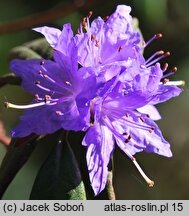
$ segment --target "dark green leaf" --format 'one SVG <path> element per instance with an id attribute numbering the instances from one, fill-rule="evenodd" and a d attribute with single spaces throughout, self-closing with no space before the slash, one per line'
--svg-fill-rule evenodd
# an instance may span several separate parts
<path id="1" fill-rule="evenodd" d="M 26 162 L 30 156 L 34 149 L 36 145 L 36 141 L 37 135 L 33 134 L 23 138 L 18 138 L 12 139 L 10 145 L 6 154 L 2 162 L 0 169 L 0 196 L 1 198 L 3 194 L 17 173 Z"/>
<path id="2" fill-rule="evenodd" d="M 53 50 L 52 48 L 46 40 L 45 38 L 41 38 L 34 40 L 24 44 L 23 46 L 24 46 L 32 50 L 44 58 L 48 59 L 52 59 L 53 54 Z"/>
<path id="3" fill-rule="evenodd" d="M 0 87 L 2 87 L 7 84 L 16 85 L 20 85 L 21 83 L 21 78 L 19 77 L 17 77 L 13 74 L 9 74 L 5 75 L 1 77 L 0 78 Z"/>
<path id="4" fill-rule="evenodd" d="M 27 47 L 23 46 L 18 46 L 20 47 L 16 47 L 11 50 L 9 54 L 9 61 L 13 59 L 24 59 L 22 60 L 31 59 L 38 59 L 42 58 L 41 56 L 34 51 Z"/>
<path id="5" fill-rule="evenodd" d="M 31 194 L 30 199 L 36 199 L 53 200 L 60 199 L 65 200 L 63 199 L 72 200 L 81 200 L 86 199 L 85 193 L 85 189 L 83 184 L 77 162 L 71 148 L 66 141 L 65 132 L 60 132 L 59 137 L 56 141 L 57 143 L 52 151 L 44 163 L 39 171 L 34 184 Z"/>

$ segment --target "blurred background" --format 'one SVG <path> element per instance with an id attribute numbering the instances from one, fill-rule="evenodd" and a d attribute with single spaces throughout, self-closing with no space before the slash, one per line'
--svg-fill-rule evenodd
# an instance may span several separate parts
<path id="1" fill-rule="evenodd" d="M 123 1 L 117 0 L 95 0 L 97 1 L 89 0 L 53 0 L 16 0 L 0 0 L 0 76 L 9 73 L 8 58 L 11 49 L 24 43 L 40 37 L 41 36 L 30 29 L 33 27 L 47 25 L 59 27 L 61 28 L 64 23 L 70 22 L 75 32 L 81 20 L 91 9 L 94 13 L 91 19 L 100 16 L 104 17 L 111 14 L 115 9 L 118 4 L 126 4 L 132 7 L 132 15 L 138 18 L 140 28 L 143 34 L 145 40 L 147 40 L 157 33 L 163 33 L 163 38 L 154 42 L 146 49 L 144 54 L 147 58 L 156 51 L 161 49 L 171 52 L 171 56 L 164 61 L 169 61 L 170 69 L 176 66 L 178 70 L 171 80 L 185 80 L 186 84 L 184 88 L 185 91 L 178 97 L 157 106 L 162 116 L 162 120 L 157 122 L 162 130 L 165 137 L 171 144 L 173 154 L 173 158 L 165 158 L 154 154 L 144 153 L 140 153 L 136 155 L 138 161 L 146 172 L 155 182 L 155 187 L 149 188 L 138 173 L 130 160 L 117 149 L 115 154 L 114 177 L 114 183 L 117 199 L 189 199 L 189 92 L 189 44 L 188 40 L 189 36 L 189 0 L 127 0 Z M 19 172 L 5 193 L 3 199 L 28 199 L 36 175 L 42 163 L 47 156 L 52 147 L 49 145 L 40 144 L 35 150 L 29 160 Z M 15 110 L 8 110 L 4 108 L 3 102 L 7 100 L 13 102 L 22 104 L 27 103 L 31 100 L 31 96 L 21 88 L 16 86 L 8 85 L 0 88 L 0 118 L 3 122 L 8 136 L 11 128 L 16 125 L 22 112 Z M 6 151 L 5 145 L 1 143 L 0 148 L 0 163 L 2 160 Z M 18 21 L 16 24 L 10 25 L 10 23 Z"/>

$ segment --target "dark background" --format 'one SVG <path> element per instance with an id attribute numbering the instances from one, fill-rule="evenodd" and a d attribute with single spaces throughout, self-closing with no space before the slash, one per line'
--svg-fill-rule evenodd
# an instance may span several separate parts
<path id="1" fill-rule="evenodd" d="M 157 105 L 163 119 L 157 122 L 162 130 L 165 137 L 171 144 L 173 154 L 173 158 L 165 158 L 154 154 L 144 153 L 137 154 L 136 157 L 139 162 L 148 175 L 156 182 L 154 188 L 149 188 L 138 173 L 130 160 L 118 150 L 116 149 L 114 171 L 114 182 L 117 199 L 189 199 L 189 116 L 188 112 L 189 108 L 189 92 L 188 88 L 189 72 L 189 44 L 188 40 L 189 34 L 189 0 L 128 0 L 122 1 L 116 0 L 106 1 L 95 1 L 97 5 L 92 5 L 93 1 L 85 1 L 79 0 L 75 1 L 45 0 L 16 0 L 4 0 L 0 2 L 0 29 L 2 24 L 8 23 L 38 13 L 42 13 L 47 10 L 56 6 L 70 5 L 71 9 L 69 13 L 63 9 L 61 18 L 56 18 L 53 20 L 48 20 L 39 26 L 48 25 L 62 28 L 63 23 L 70 22 L 75 30 L 84 16 L 91 9 L 94 13 L 93 17 L 110 15 L 115 9 L 117 4 L 126 4 L 132 6 L 132 16 L 139 18 L 139 24 L 145 40 L 147 40 L 157 33 L 161 32 L 165 36 L 160 40 L 156 41 L 146 49 L 144 55 L 147 57 L 158 50 L 170 51 L 172 55 L 167 60 L 171 68 L 177 66 L 178 70 L 171 80 L 186 80 L 185 90 L 178 98 L 174 98 L 166 103 Z M 37 147 L 29 161 L 20 171 L 4 195 L 3 199 L 28 199 L 33 182 L 40 166 L 53 146 L 44 144 Z M 8 57 L 10 49 L 41 36 L 31 30 L 32 26 L 23 30 L 22 31 L 19 24 L 17 32 L 11 32 L 11 28 L 4 34 L 0 33 L 0 75 L 10 72 L 8 66 Z M 17 103 L 28 103 L 32 97 L 20 87 L 10 86 L 6 86 L 0 89 L 0 115 L 3 120 L 8 134 L 11 128 L 17 124 L 21 112 L 16 110 L 5 110 L 2 103 L 6 100 Z M 2 160 L 6 150 L 4 146 L 0 144 L 0 160 Z M 74 9 L 73 2 L 79 4 L 84 4 L 80 9 Z"/>

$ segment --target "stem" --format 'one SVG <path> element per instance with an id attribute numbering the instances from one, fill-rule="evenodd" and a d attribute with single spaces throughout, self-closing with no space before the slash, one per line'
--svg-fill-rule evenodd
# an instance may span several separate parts
<path id="1" fill-rule="evenodd" d="M 65 16 L 78 10 L 85 7 L 85 9 L 92 6 L 101 4 L 101 1 L 97 0 L 96 1 L 92 0 L 88 1 L 75 1 L 72 3 L 70 3 L 59 5 L 51 9 L 47 10 L 43 12 L 40 12 L 36 14 L 25 17 L 22 18 L 15 21 L 3 24 L 0 25 L 0 35 L 14 32 L 17 32 L 25 29 L 29 29 L 35 26 L 41 25 Z"/>
<path id="2" fill-rule="evenodd" d="M 17 77 L 12 74 L 7 74 L 7 75 L 0 77 L 0 87 L 2 87 L 7 84 L 18 85 L 22 84 L 21 83 L 21 78 L 19 77 Z"/>

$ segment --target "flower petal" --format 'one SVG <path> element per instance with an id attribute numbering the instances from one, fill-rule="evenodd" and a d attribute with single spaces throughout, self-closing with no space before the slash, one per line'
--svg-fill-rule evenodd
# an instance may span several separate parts
<path id="1" fill-rule="evenodd" d="M 159 112 L 155 106 L 151 105 L 145 105 L 145 106 L 138 108 L 137 111 L 139 111 L 139 112 L 144 114 L 148 114 L 152 120 L 160 120 L 161 118 L 161 116 Z"/>
<path id="2" fill-rule="evenodd" d="M 125 149 L 131 153 L 131 155 L 133 155 L 138 152 L 143 151 L 149 152 L 153 152 L 167 157 L 171 157 L 172 155 L 170 148 L 170 144 L 165 140 L 158 126 L 154 123 L 152 119 L 149 118 L 144 115 L 141 115 L 135 112 L 128 112 L 129 117 L 124 117 L 118 120 L 113 122 L 114 127 L 118 133 L 122 135 L 122 134 L 126 133 L 128 134 L 125 138 L 125 140 L 120 138 L 115 132 L 115 135 L 116 141 L 119 147 L 126 153 Z M 125 141 L 130 134 L 131 138 L 127 141 L 125 143 Z"/>
<path id="3" fill-rule="evenodd" d="M 151 100 L 150 103 L 151 104 L 155 105 L 156 104 L 164 102 L 172 98 L 173 97 L 175 97 L 179 95 L 183 90 L 179 88 L 176 86 L 170 85 L 166 85 L 160 84 L 158 87 L 157 93 L 155 94 L 154 95 Z"/>
<path id="4" fill-rule="evenodd" d="M 13 129 L 11 133 L 12 137 L 24 137 L 32 133 L 34 133 L 40 135 L 51 133 L 55 132 L 56 131 L 61 128 L 61 122 L 58 118 L 58 117 L 55 119 L 52 118 L 52 113 L 54 112 L 55 114 L 55 110 L 50 106 L 45 106 L 41 107 L 25 110 L 24 114 L 20 117 L 20 121 L 18 125 Z"/>
<path id="5" fill-rule="evenodd" d="M 62 86 L 57 84 L 65 82 L 64 81 L 64 75 L 63 77 L 64 72 L 60 68 L 55 62 L 49 60 L 45 60 L 45 63 L 43 67 L 40 64 L 41 60 L 37 59 L 33 59 L 29 60 L 15 60 L 11 61 L 10 65 L 10 69 L 14 72 L 16 76 L 18 76 L 22 78 L 22 86 L 28 91 L 34 95 L 37 94 L 41 96 L 39 97 L 43 97 L 48 94 L 53 95 L 56 97 L 65 91 L 65 90 Z M 36 85 L 36 81 L 39 81 L 41 86 L 45 87 L 44 88 L 40 88 Z M 51 81 L 54 80 L 55 82 Z"/>
<path id="6" fill-rule="evenodd" d="M 98 194 L 105 188 L 106 185 L 108 173 L 108 164 L 110 160 L 112 153 L 114 149 L 114 142 L 112 137 L 112 133 L 104 126 L 102 125 L 96 124 L 90 128 L 87 133 L 83 140 L 82 144 L 88 147 L 86 156 L 89 173 L 89 175 L 92 187 L 96 196 Z"/>
<path id="7" fill-rule="evenodd" d="M 61 32 L 59 29 L 51 27 L 43 26 L 45 27 L 41 27 L 33 28 L 33 30 L 40 33 L 44 35 L 46 39 L 52 47 L 56 47 L 58 41 L 60 36 Z"/>

